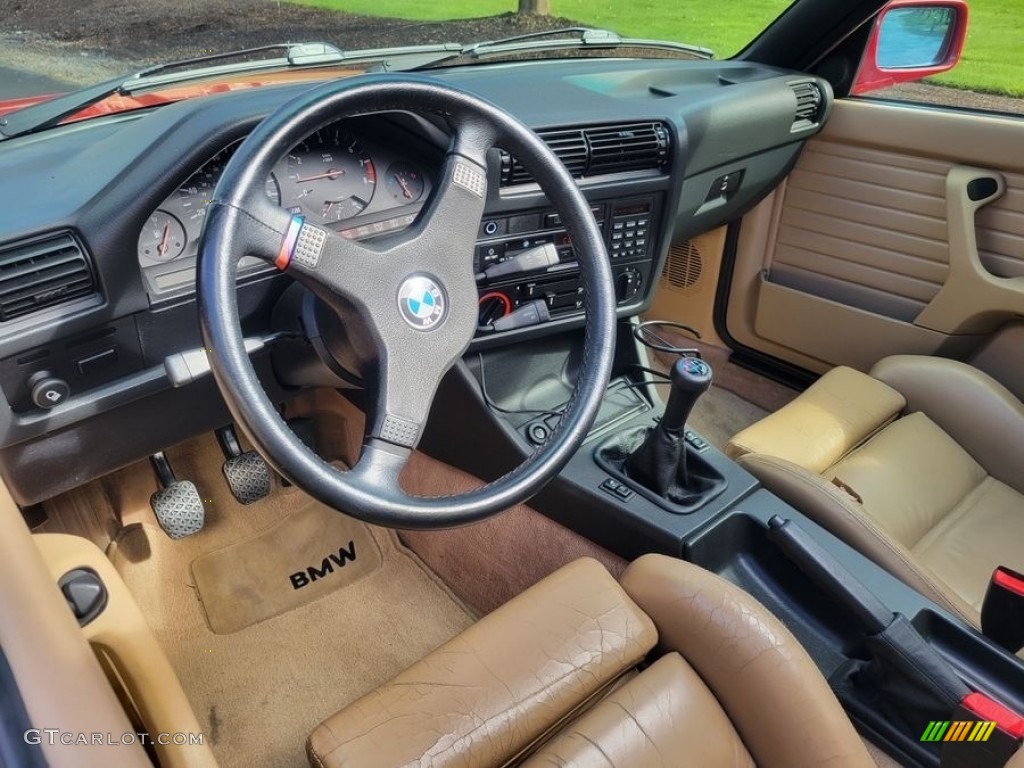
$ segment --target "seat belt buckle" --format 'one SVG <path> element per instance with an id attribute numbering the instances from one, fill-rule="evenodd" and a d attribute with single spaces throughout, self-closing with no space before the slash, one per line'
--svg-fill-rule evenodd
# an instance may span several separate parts
<path id="1" fill-rule="evenodd" d="M 981 693 L 973 692 L 963 698 L 953 714 L 951 721 L 930 723 L 920 741 L 942 741 L 940 768 L 1002 768 L 1019 749 L 1024 738 L 1024 718 Z"/>
<path id="2" fill-rule="evenodd" d="M 983 634 L 1013 654 L 1017 653 L 1024 645 L 1024 575 L 1003 566 L 998 566 L 992 574 L 984 599 L 981 611 L 981 626 Z"/>

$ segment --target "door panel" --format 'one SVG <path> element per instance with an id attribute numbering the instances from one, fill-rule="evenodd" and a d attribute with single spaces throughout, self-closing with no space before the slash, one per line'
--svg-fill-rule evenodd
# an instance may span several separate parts
<path id="1" fill-rule="evenodd" d="M 998 328 L 1024 312 L 1024 151 L 1024 120 L 864 101 L 837 101 L 825 130 L 808 144 L 786 183 L 743 221 L 727 311 L 727 328 L 737 342 L 818 372 L 838 363 L 865 369 L 889 353 L 939 354 L 965 359 L 984 344 Z"/>

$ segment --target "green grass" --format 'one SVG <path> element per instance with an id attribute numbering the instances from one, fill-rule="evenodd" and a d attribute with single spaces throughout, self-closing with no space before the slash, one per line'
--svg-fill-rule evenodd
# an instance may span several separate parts
<path id="1" fill-rule="evenodd" d="M 928 81 L 961 88 L 1020 97 L 1024 97 L 1024 0 L 970 0 L 968 35 L 962 58 L 954 69 Z"/>
<path id="2" fill-rule="evenodd" d="M 789 6 L 789 0 L 662 0 L 551 0 L 551 15 L 572 19 L 584 25 L 611 29 L 623 35 L 680 41 L 711 48 L 720 59 L 739 51 L 759 31 Z M 369 16 L 381 16 L 429 21 L 490 16 L 515 11 L 518 3 L 512 0 L 294 0 L 302 4 Z M 464 43 L 476 41 L 458 40 Z"/>
<path id="3" fill-rule="evenodd" d="M 789 4 L 788 0 L 552 0 L 552 14 L 588 25 L 608 28 L 625 35 L 681 41 L 711 48 L 719 58 L 729 57 L 739 51 Z M 970 0 L 968 38 L 963 57 L 955 69 L 930 80 L 944 85 L 1012 96 L 1024 96 L 1024 0 Z M 438 20 L 489 16 L 516 10 L 517 0 L 293 0 L 304 4 L 369 16 L 382 16 L 421 20 Z"/>

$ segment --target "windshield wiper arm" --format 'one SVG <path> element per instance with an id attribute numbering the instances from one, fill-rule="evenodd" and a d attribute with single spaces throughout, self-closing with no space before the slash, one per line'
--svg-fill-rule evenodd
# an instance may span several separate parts
<path id="1" fill-rule="evenodd" d="M 581 46 L 614 47 L 621 43 L 622 38 L 616 33 L 609 30 L 584 27 L 567 27 L 555 29 L 533 32 L 487 41 L 478 42 L 463 48 L 463 55 L 474 56 L 504 48 L 521 49 L 524 43 L 550 43 L 549 38 L 557 38 L 558 44 L 573 43 Z"/>
<path id="2" fill-rule="evenodd" d="M 467 45 L 451 59 L 462 58 L 479 59 L 487 56 L 534 51 L 555 50 L 568 48 L 590 49 L 642 48 L 664 50 L 707 59 L 713 58 L 713 51 L 707 48 L 669 41 L 647 39 L 625 38 L 610 30 L 585 27 L 568 27 L 529 33 Z"/>
<path id="3" fill-rule="evenodd" d="M 457 55 L 464 47 L 457 43 L 359 50 L 345 52 L 328 43 L 308 43 L 272 45 L 217 54 L 152 66 L 139 71 L 65 94 L 16 111 L 0 118 L 0 141 L 51 127 L 68 117 L 112 95 L 127 95 L 144 90 L 201 79 L 247 72 L 324 66 L 362 60 L 381 60 L 383 69 L 406 68 L 391 66 L 391 58 L 410 57 L 414 59 L 412 68 L 426 66 L 435 61 Z M 270 57 L 265 55 L 274 51 L 284 51 L 284 56 Z"/>

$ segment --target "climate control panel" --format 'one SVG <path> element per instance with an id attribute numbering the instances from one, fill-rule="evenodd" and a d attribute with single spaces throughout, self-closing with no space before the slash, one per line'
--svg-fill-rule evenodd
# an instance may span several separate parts
<path id="1" fill-rule="evenodd" d="M 551 318 L 583 312 L 584 298 L 576 254 L 558 213 L 548 210 L 538 210 L 499 217 L 486 217 L 481 225 L 475 264 L 477 274 L 481 334 L 487 334 L 491 324 L 531 302 L 542 300 Z M 612 267 L 619 305 L 627 305 L 641 298 L 651 279 L 656 251 L 654 234 L 658 231 L 661 201 L 658 195 L 593 202 L 590 209 L 604 237 L 608 257 Z M 520 263 L 526 261 L 526 255 L 544 246 L 553 246 L 555 253 L 543 268 L 518 270 L 517 258 Z M 488 271 L 506 273 L 493 280 L 487 276 Z M 507 266 L 501 270 L 493 269 L 498 264 Z"/>

